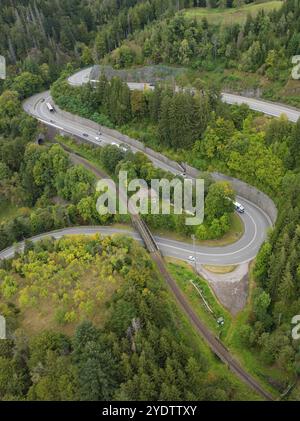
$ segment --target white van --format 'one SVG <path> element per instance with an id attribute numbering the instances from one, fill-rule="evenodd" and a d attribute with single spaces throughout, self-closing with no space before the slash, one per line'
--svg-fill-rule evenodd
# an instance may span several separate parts
<path id="1" fill-rule="evenodd" d="M 244 206 L 237 202 L 234 202 L 235 210 L 240 213 L 244 213 L 245 211 L 245 210 Z"/>

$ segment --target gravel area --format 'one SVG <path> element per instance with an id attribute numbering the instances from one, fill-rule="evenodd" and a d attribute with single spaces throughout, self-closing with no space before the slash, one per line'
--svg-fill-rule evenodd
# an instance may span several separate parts
<path id="1" fill-rule="evenodd" d="M 248 295 L 248 274 L 249 264 L 245 263 L 240 265 L 232 272 L 225 274 L 215 274 L 201 267 L 199 270 L 199 274 L 208 281 L 219 301 L 234 315 L 235 315 L 245 307 Z"/>

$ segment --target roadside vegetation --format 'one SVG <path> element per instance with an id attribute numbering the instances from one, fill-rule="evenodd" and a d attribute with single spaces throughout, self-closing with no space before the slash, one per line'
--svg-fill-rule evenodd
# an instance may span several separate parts
<path id="1" fill-rule="evenodd" d="M 257 399 L 254 393 L 238 381 L 226 367 L 215 359 L 179 310 L 174 299 L 157 273 L 146 251 L 133 240 L 123 237 L 96 238 L 82 237 L 69 237 L 56 241 L 46 240 L 37 244 L 28 244 L 24 255 L 6 262 L 1 268 L 0 307 L 8 322 L 9 340 L 0 342 L 0 400 L 200 400 Z"/>
<path id="2" fill-rule="evenodd" d="M 249 4 L 240 8 L 225 8 L 219 1 L 219 7 L 187 9 L 163 20 L 154 23 L 143 30 L 136 33 L 132 39 L 123 41 L 122 45 L 105 57 L 104 62 L 112 64 L 115 68 L 125 68 L 133 65 L 150 64 L 168 64 L 179 65 L 193 69 L 194 77 L 190 82 L 193 86 L 198 78 L 205 84 L 206 77 L 214 85 L 218 84 L 219 88 L 260 96 L 272 100 L 285 102 L 295 106 L 299 106 L 300 82 L 292 79 L 292 56 L 299 54 L 299 1 L 290 0 L 285 2 L 268 2 L 261 4 Z M 257 11 L 253 14 L 245 12 L 252 9 Z"/>
<path id="3" fill-rule="evenodd" d="M 191 238 L 191 234 L 195 234 L 197 239 L 203 244 L 217 245 L 235 242 L 242 235 L 243 229 L 242 221 L 234 213 L 234 207 L 232 201 L 227 198 L 234 199 L 235 195 L 230 185 L 226 182 L 214 182 L 208 174 L 203 174 L 205 185 L 205 210 L 206 208 L 204 223 L 200 226 L 188 226 L 185 224 L 186 214 L 176 215 L 170 206 L 170 215 L 163 214 L 155 215 L 150 213 L 150 199 L 149 202 L 149 213 L 142 216 L 149 225 L 155 232 L 162 232 L 170 237 L 174 237 L 184 241 Z M 127 171 L 128 183 L 134 179 L 144 179 L 150 189 L 152 179 L 163 179 L 174 180 L 174 175 L 153 166 L 150 160 L 142 153 L 138 152 L 134 154 L 129 150 L 125 152 L 121 149 L 113 145 L 107 145 L 100 148 L 84 144 L 79 144 L 71 140 L 59 137 L 58 140 L 102 168 L 104 168 L 113 179 L 118 183 L 118 175 L 120 171 Z M 174 189 L 172 189 L 170 197 L 172 203 L 174 199 Z M 161 195 L 158 191 L 158 197 L 161 201 Z"/>
<path id="4" fill-rule="evenodd" d="M 257 95 L 273 100 L 286 102 L 295 106 L 299 105 L 300 82 L 291 78 L 292 56 L 299 54 L 299 1 L 289 0 L 285 2 L 271 1 L 255 3 L 251 1 L 203 1 L 198 2 L 196 8 L 194 0 L 179 0 L 175 2 L 151 0 L 141 2 L 134 0 L 120 4 L 115 1 L 109 2 L 98 0 L 92 4 L 79 1 L 70 8 L 67 3 L 56 4 L 49 0 L 44 0 L 37 5 L 33 0 L 27 0 L 21 4 L 12 5 L 10 0 L 2 0 L 3 6 L 0 15 L 0 30 L 1 36 L 0 53 L 7 57 L 9 78 L 4 82 L 0 80 L 0 90 L 20 88 L 23 97 L 28 96 L 31 90 L 30 85 L 37 87 L 47 86 L 58 78 L 62 70 L 71 62 L 77 68 L 97 63 L 111 64 L 119 69 L 143 65 L 169 64 L 183 67 L 193 70 L 193 78 L 187 82 L 193 85 L 197 78 L 205 84 L 207 79 L 220 88 Z"/>
<path id="5" fill-rule="evenodd" d="M 274 125 L 269 118 L 256 116 L 245 105 L 229 107 L 221 102 L 219 90 L 212 88 L 208 89 L 200 88 L 198 90 L 177 92 L 169 86 L 157 86 L 154 91 L 130 91 L 127 85 L 118 78 L 113 78 L 110 82 L 103 74 L 95 89 L 89 84 L 77 88 L 69 86 L 64 76 L 53 85 L 51 91 L 55 102 L 64 109 L 105 125 L 106 120 L 110 121 L 109 125 L 124 131 L 128 134 L 139 134 L 139 140 L 150 146 L 163 152 L 167 150 L 169 154 L 191 164 L 197 168 L 211 171 L 215 170 L 232 175 L 258 187 L 273 197 L 277 195 L 284 173 L 284 163 L 288 167 L 294 158 L 290 156 L 287 142 L 297 142 L 293 135 L 280 145 L 270 140 Z M 289 123 L 282 118 L 282 124 L 288 127 Z M 135 131 L 137 123 L 141 129 Z"/>
<path id="6" fill-rule="evenodd" d="M 127 223 L 129 218 L 101 217 L 96 211 L 95 176 L 82 166 L 73 164 L 68 155 L 59 145 L 38 146 L 34 141 L 43 128 L 22 110 L 22 99 L 51 86 L 54 99 L 63 108 L 125 133 L 180 162 L 187 162 L 203 171 L 206 182 L 207 219 L 195 232 L 197 240 L 222 242 L 231 233 L 232 203 L 225 198 L 235 196 L 228 184 L 212 182 L 206 172 L 218 171 L 240 178 L 270 195 L 279 207 L 278 221 L 261 248 L 251 273 L 249 301 L 246 308 L 234 319 L 217 301 L 205 281 L 192 273 L 190 268 L 170 262 L 169 269 L 199 315 L 217 335 L 221 330 L 199 301 L 197 290 L 188 281 L 193 278 L 216 314 L 226 321 L 220 337 L 245 367 L 262 381 L 281 393 L 290 385 L 295 385 L 287 399 L 299 400 L 300 343 L 291 336 L 291 318 L 300 312 L 300 122 L 293 124 L 283 117 L 276 119 L 257 115 L 244 106 L 229 107 L 220 101 L 220 89 L 268 98 L 300 107 L 300 82 L 291 78 L 292 56 L 300 54 L 300 0 L 287 0 L 278 10 L 255 13 L 244 20 L 244 10 L 277 7 L 278 1 L 244 6 L 239 2 L 210 2 L 211 10 L 194 9 L 194 1 L 184 0 L 173 2 L 150 0 L 75 2 L 73 7 L 67 2 L 25 0 L 21 2 L 2 0 L 0 14 L 0 53 L 7 58 L 8 79 L 0 82 L 0 249 L 39 233 L 72 225 Z M 128 238 L 80 238 L 26 245 L 25 254 L 0 264 L 0 311 L 8 320 L 9 340 L 0 344 L 0 400 L 105 400 L 109 399 L 132 400 L 217 400 L 256 399 L 254 395 L 212 355 L 180 312 L 142 249 Z M 165 64 L 178 68 L 173 83 L 158 83 L 155 91 L 133 92 L 118 78 L 101 78 L 97 87 L 71 88 L 64 79 L 76 69 L 96 62 L 119 69 Z M 141 154 L 124 153 L 112 145 L 101 150 L 76 145 L 68 139 L 58 140 L 74 148 L 115 179 L 119 168 L 128 169 L 131 177 L 153 178 L 168 175 L 159 171 Z M 148 218 L 147 223 L 162 232 L 166 227 L 177 235 L 191 237 L 182 220 L 172 215 L 168 218 Z M 231 23 L 230 18 L 239 11 L 240 16 Z M 227 22 L 219 26 L 219 16 Z"/>
<path id="7" fill-rule="evenodd" d="M 96 180 L 93 174 L 81 165 L 73 165 L 68 155 L 59 145 L 41 146 L 29 143 L 23 151 L 23 156 L 20 162 L 20 171 L 2 180 L 0 185 L 6 193 L 14 187 L 15 177 L 19 178 L 17 202 L 11 195 L 7 194 L 7 200 L 3 206 L 15 209 L 14 213 L 7 215 L 1 220 L 0 231 L 0 250 L 16 242 L 44 232 L 75 225 L 107 225 L 115 223 L 129 222 L 127 216 L 111 215 L 101 215 L 97 212 L 96 205 L 98 194 L 95 188 Z"/>
<path id="8" fill-rule="evenodd" d="M 247 305 L 244 310 L 234 316 L 220 304 L 209 285 L 204 279 L 197 275 L 189 265 L 176 259 L 166 258 L 170 272 L 177 282 L 180 288 L 197 314 L 223 342 L 246 369 L 274 394 L 279 395 L 285 392 L 289 386 L 295 384 L 295 374 L 291 371 L 287 372 L 285 364 L 280 361 L 275 361 L 271 364 L 266 364 L 264 353 L 257 351 L 255 353 L 245 340 L 245 334 L 247 330 L 245 327 L 249 318 L 253 313 L 253 307 L 258 307 L 255 283 L 252 273 L 250 280 L 250 291 Z M 297 399 L 299 391 L 295 389 L 291 397 Z M 223 325 L 217 323 L 222 317 Z"/>
<path id="9" fill-rule="evenodd" d="M 232 244 L 239 240 L 243 236 L 244 232 L 244 224 L 240 217 L 235 213 L 230 214 L 230 228 L 224 235 L 219 238 L 215 238 L 210 240 L 199 239 L 199 235 L 195 235 L 195 245 L 207 246 L 216 247 L 221 247 Z M 161 237 L 166 237 L 177 241 L 181 241 L 192 245 L 193 243 L 192 234 L 188 235 L 174 230 L 170 230 L 164 226 L 158 227 L 154 224 L 151 227 L 153 233 Z"/>
<path id="10" fill-rule="evenodd" d="M 262 10 L 266 13 L 271 11 L 280 9 L 283 4 L 283 1 L 276 0 L 272 1 L 264 1 L 260 3 L 253 3 L 247 4 L 243 1 L 236 1 L 236 7 L 229 8 L 221 7 L 211 8 L 201 7 L 186 9 L 183 14 L 187 17 L 194 20 L 195 18 L 199 20 L 206 19 L 209 24 L 224 26 L 236 24 L 245 24 L 249 15 L 254 19 Z"/>

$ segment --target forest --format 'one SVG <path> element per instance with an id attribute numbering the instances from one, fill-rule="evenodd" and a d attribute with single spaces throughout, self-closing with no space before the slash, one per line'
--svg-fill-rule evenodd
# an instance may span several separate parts
<path id="1" fill-rule="evenodd" d="M 300 5 L 298 0 L 287 0 L 279 10 L 247 18 L 246 22 L 222 27 L 211 24 L 205 19 L 192 19 L 182 10 L 194 7 L 224 7 L 224 4 L 199 0 L 96 1 L 74 0 L 2 0 L 0 13 L 0 51 L 7 59 L 9 77 L 0 84 L 0 249 L 39 233 L 73 225 L 127 223 L 129 219 L 101 217 L 96 211 L 95 176 L 82 166 L 73 163 L 69 155 L 59 144 L 38 146 L 35 139 L 42 128 L 22 110 L 22 99 L 50 87 L 55 102 L 62 108 L 139 138 L 145 144 L 183 162 L 187 162 L 202 171 L 206 181 L 207 220 L 196 232 L 197 239 L 218 238 L 228 231 L 232 206 L 225 199 L 234 194 L 228 185 L 213 183 L 208 172 L 217 171 L 242 179 L 271 196 L 278 208 L 278 219 L 253 264 L 250 278 L 252 291 L 249 315 L 237 328 L 241 343 L 269 368 L 277 367 L 296 381 L 300 372 L 300 342 L 291 338 L 291 318 L 300 311 L 300 121 L 294 125 L 284 117 L 274 119 L 251 112 L 247 106 L 227 106 L 220 101 L 222 82 L 235 86 L 236 78 L 261 80 L 267 84 L 262 96 L 299 106 L 299 90 L 290 77 L 292 56 L 300 53 Z M 234 400 L 253 396 L 210 357 L 205 346 L 194 338 L 194 334 L 171 299 L 145 252 L 131 240 L 124 238 L 77 238 L 74 251 L 74 240 L 47 241 L 40 244 L 26 243 L 26 253 L 0 265 L 0 311 L 7 317 L 12 338 L 0 344 L 0 400 L 50 400 L 165 399 Z M 157 84 L 154 91 L 133 92 L 118 78 L 108 79 L 101 77 L 96 89 L 89 85 L 79 88 L 69 87 L 65 79 L 78 68 L 101 62 L 119 68 L 138 65 L 165 63 L 188 68 L 185 76 L 176 80 L 179 90 L 167 84 Z M 100 151 L 85 150 L 113 179 L 120 169 L 130 169 L 130 177 L 170 176 L 160 172 L 141 154 L 122 153 L 118 148 L 108 146 Z M 150 226 L 164 227 L 182 233 L 186 227 L 172 215 L 169 219 L 146 219 Z M 41 324 L 30 328 L 29 319 L 32 313 L 41 317 L 45 303 L 53 309 L 49 316 L 49 331 Z M 215 75 L 216 66 L 224 78 L 219 85 L 206 78 L 207 74 Z M 238 7 L 243 3 L 227 1 L 226 7 Z M 103 318 L 97 310 L 97 305 L 103 309 Z M 72 277 L 74 266 L 79 277 Z M 300 399 L 297 387 L 293 396 Z M 103 291 L 98 279 L 103 280 Z"/>
<path id="2" fill-rule="evenodd" d="M 61 239 L 55 242 L 50 239 L 38 244 L 28 244 L 25 254 L 7 262 L 0 271 L 3 281 L 0 288 L 0 307 L 14 333 L 12 339 L 0 342 L 0 396 L 1 400 L 151 400 L 209 400 L 248 399 L 253 395 L 208 355 L 203 346 L 197 339 L 192 327 L 188 325 L 143 248 L 129 238 L 121 237 L 93 238 L 77 237 Z"/>
<path id="3" fill-rule="evenodd" d="M 266 366 L 276 365 L 290 374 L 299 372 L 299 344 L 291 339 L 290 330 L 291 317 L 298 312 L 299 272 L 298 234 L 299 216 L 299 174 L 300 164 L 299 157 L 300 123 L 292 124 L 283 116 L 277 120 L 254 114 L 245 107 L 225 107 L 220 102 L 218 90 L 210 90 L 201 86 L 195 96 L 186 91 L 175 93 L 167 87 L 156 87 L 154 92 L 139 92 L 131 93 L 121 81 L 116 79 L 109 82 L 103 77 L 96 89 L 86 86 L 82 88 L 70 88 L 60 80 L 53 85 L 52 92 L 58 104 L 64 108 L 104 124 L 108 117 L 111 127 L 124 128 L 124 120 L 118 120 L 118 108 L 113 105 L 110 109 L 115 114 L 109 114 L 106 102 L 106 92 L 110 92 L 110 101 L 118 101 L 118 105 L 126 104 L 127 127 L 135 127 L 137 121 L 142 128 L 140 140 L 155 147 L 155 139 L 148 137 L 146 127 L 155 127 L 154 133 L 161 150 L 173 151 L 183 153 L 192 146 L 194 154 L 187 160 L 193 165 L 201 169 L 216 169 L 237 177 L 256 186 L 271 196 L 279 207 L 279 217 L 276 225 L 258 256 L 254 271 L 257 287 L 254 294 L 252 311 L 247 322 L 239 331 L 244 345 L 256 351 Z M 195 127 L 194 132 L 186 128 L 194 128 L 192 122 L 195 108 L 202 116 L 196 120 L 203 125 Z M 172 127 L 176 127 L 181 134 L 181 141 L 176 144 L 176 132 L 172 137 L 168 131 Z M 198 234 L 201 239 L 203 226 Z M 114 95 L 113 89 L 121 96 Z M 199 107 L 194 108 L 198 99 Z"/>
<path id="4" fill-rule="evenodd" d="M 82 66 L 91 63 L 93 59 L 101 58 L 101 55 L 118 47 L 121 41 L 137 30 L 142 29 L 149 23 L 161 17 L 166 13 L 172 13 L 184 7 L 195 4 L 190 0 L 149 0 L 145 1 L 131 0 L 96 0 L 92 2 L 85 0 L 2 0 L 0 15 L 0 54 L 4 54 L 11 66 L 11 71 L 28 71 L 46 75 L 48 81 L 53 81 L 58 77 L 61 69 L 71 60 Z"/>
<path id="5" fill-rule="evenodd" d="M 142 216 L 150 227 L 154 230 L 164 229 L 168 233 L 175 233 L 182 234 L 184 239 L 189 239 L 193 233 L 198 240 L 220 239 L 230 231 L 234 215 L 234 209 L 233 202 L 235 199 L 235 193 L 229 183 L 220 181 L 215 182 L 208 173 L 203 172 L 200 178 L 204 180 L 204 205 L 206 210 L 203 224 L 199 226 L 189 226 L 185 224 L 186 215 L 184 213 L 180 214 L 175 214 L 171 206 L 170 214 L 152 214 L 148 208 L 149 213 Z M 118 181 L 118 175 L 120 171 L 126 171 L 128 182 L 138 179 L 145 180 L 150 189 L 152 179 L 165 179 L 171 181 L 183 181 L 180 175 L 174 177 L 174 174 L 165 171 L 155 167 L 146 155 L 140 152 L 134 154 L 130 151 L 125 152 L 113 145 L 108 145 L 101 148 L 95 148 L 88 145 L 81 145 L 79 150 L 88 157 L 93 157 L 93 161 L 99 163 L 115 181 Z M 175 187 L 170 190 L 170 204 L 174 202 Z M 157 191 L 157 196 L 160 201 L 160 208 L 162 203 L 162 196 L 161 191 Z M 121 220 L 121 215 L 116 215 L 114 219 Z M 75 142 L 71 142 L 72 147 Z"/>
<path id="6" fill-rule="evenodd" d="M 286 74 L 284 71 L 292 66 L 287 59 L 299 52 L 299 3 L 295 1 L 288 1 L 278 10 L 267 14 L 262 11 L 255 17 L 248 16 L 246 23 L 242 27 L 238 24 L 221 27 L 216 27 L 208 23 L 206 19 L 200 20 L 186 18 L 183 12 L 148 27 L 143 32 L 138 32 L 132 40 L 126 40 L 122 46 L 111 55 L 112 63 L 118 66 L 122 65 L 122 61 L 118 62 L 123 54 L 128 57 L 124 64 L 127 68 L 130 62 L 134 63 L 134 53 L 140 52 L 142 57 L 135 56 L 137 60 L 149 60 L 155 63 L 163 61 L 174 64 L 191 65 L 196 68 L 212 66 L 214 61 L 220 59 L 224 62 L 225 66 L 234 67 L 240 66 L 240 70 L 255 72 L 261 68 L 271 80 Z"/>
<path id="7" fill-rule="evenodd" d="M 72 164 L 68 155 L 59 145 L 41 146 L 29 142 L 37 135 L 37 128 L 34 120 L 21 111 L 21 104 L 16 91 L 5 91 L 0 97 L 0 104 L 3 103 L 0 114 L 0 125 L 3 129 L 4 138 L 0 142 L 0 166 L 1 174 L 0 189 L 1 193 L 0 206 L 9 205 L 19 208 L 16 216 L 0 223 L 0 249 L 4 248 L 15 242 L 43 232 L 62 228 L 66 226 L 90 224 L 109 224 L 115 222 L 128 222 L 129 216 L 113 215 L 99 215 L 96 209 L 96 202 L 99 194 L 95 190 L 95 177 L 82 166 Z M 230 229 L 233 204 L 225 198 L 230 197 L 234 198 L 234 193 L 230 187 L 223 183 L 214 183 L 210 177 L 206 177 L 206 186 L 205 195 L 207 214 L 205 224 L 197 229 L 195 233 L 200 240 L 222 237 Z M 153 177 L 173 179 L 173 175 L 155 168 L 146 156 L 142 154 L 126 153 L 114 146 L 108 146 L 90 151 L 97 161 L 111 177 L 115 177 L 121 169 L 128 171 L 129 180 L 135 178 L 143 178 L 149 183 Z M 164 227 L 189 236 L 192 234 L 191 228 L 184 224 L 185 216 L 171 214 L 164 219 L 157 215 L 151 215 L 145 216 L 152 227 Z M 19 136 L 14 139 L 14 134 Z"/>
<path id="8" fill-rule="evenodd" d="M 246 105 L 229 107 L 221 102 L 220 92 L 213 87 L 205 88 L 201 85 L 196 89 L 177 92 L 168 84 L 158 84 L 153 91 L 130 91 L 126 83 L 116 76 L 110 82 L 105 76 L 101 77 L 96 89 L 90 84 L 79 87 L 72 87 L 66 82 L 65 75 L 52 85 L 51 92 L 55 101 L 61 108 L 90 119 L 100 124 L 116 128 L 126 134 L 138 134 L 138 139 L 153 148 L 188 163 L 202 171 L 217 170 L 242 179 L 256 186 L 273 197 L 277 195 L 284 173 L 284 168 L 289 169 L 293 167 L 293 161 L 298 155 L 298 143 L 297 130 L 282 117 L 283 126 L 288 130 L 283 140 L 272 136 L 276 124 L 268 118 L 256 115 Z M 194 154 L 189 153 L 190 148 Z M 296 151 L 292 155 L 291 150 Z"/>
<path id="9" fill-rule="evenodd" d="M 209 82 L 229 90 L 260 91 L 265 98 L 286 102 L 299 107 L 299 85 L 291 77 L 292 65 L 292 56 L 300 54 L 300 30 L 299 23 L 300 11 L 299 0 L 289 0 L 284 2 L 281 8 L 267 13 L 263 10 L 253 17 L 249 14 L 245 23 L 233 22 L 227 25 L 216 25 L 209 23 L 206 18 L 200 19 L 193 18 L 193 14 L 178 13 L 172 16 L 147 26 L 143 31 L 137 31 L 132 38 L 125 40 L 122 45 L 106 57 L 107 61 L 117 68 L 127 67 L 132 65 L 167 63 L 185 66 L 192 70 L 186 82 L 191 83 L 200 76 L 203 81 Z"/>
<path id="10" fill-rule="evenodd" d="M 0 97 L 0 125 L 2 136 L 0 140 L 0 208 L 8 205 L 18 211 L 12 216 L 8 215 L 0 224 L 0 250 L 14 243 L 42 232 L 49 231 L 67 226 L 86 224 L 107 224 L 113 222 L 114 215 L 102 216 L 97 213 L 96 208 L 97 195 L 95 189 L 96 180 L 94 175 L 81 165 L 74 165 L 71 161 L 68 154 L 58 144 L 41 146 L 35 143 L 39 129 L 34 119 L 22 111 L 21 104 L 17 91 L 5 91 Z M 114 217 L 119 221 L 123 219 L 118 216 Z"/>

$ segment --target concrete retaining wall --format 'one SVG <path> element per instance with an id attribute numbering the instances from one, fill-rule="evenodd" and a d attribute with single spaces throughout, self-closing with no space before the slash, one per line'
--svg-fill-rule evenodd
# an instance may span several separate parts
<path id="1" fill-rule="evenodd" d="M 276 206 L 271 198 L 264 193 L 260 191 L 254 187 L 238 179 L 219 173 L 212 173 L 213 178 L 218 181 L 221 180 L 229 181 L 238 195 L 250 201 L 255 204 L 266 213 L 269 217 L 273 225 L 275 224 L 277 218 L 278 212 Z"/>
<path id="2" fill-rule="evenodd" d="M 264 193 L 260 191 L 256 188 L 238 179 L 217 172 L 211 173 L 214 180 L 219 181 L 227 181 L 231 183 L 238 196 L 240 196 L 250 201 L 255 204 L 267 214 L 271 221 L 274 226 L 277 218 L 278 212 L 276 206 L 271 198 Z M 200 175 L 200 171 L 192 167 L 187 164 L 184 164 L 185 168 L 187 174 L 193 177 L 197 177 Z"/>

